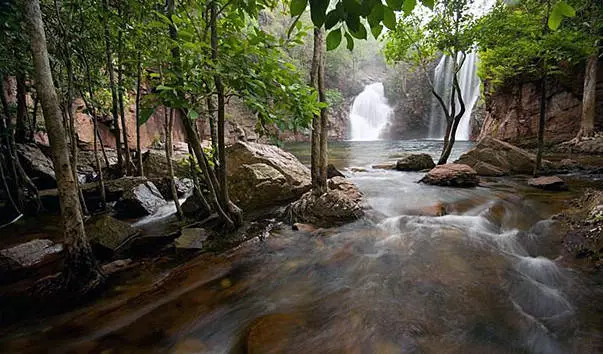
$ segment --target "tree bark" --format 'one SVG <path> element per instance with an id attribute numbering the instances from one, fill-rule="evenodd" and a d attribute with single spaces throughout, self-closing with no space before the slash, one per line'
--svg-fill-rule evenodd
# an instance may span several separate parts
<path id="1" fill-rule="evenodd" d="M 587 60 L 587 64 L 585 72 L 581 120 L 580 129 L 577 135 L 576 139 L 579 140 L 584 137 L 590 137 L 594 135 L 595 126 L 594 125 L 596 113 L 596 90 L 598 62 L 598 53 L 593 53 Z"/>
<path id="2" fill-rule="evenodd" d="M 30 142 L 33 135 L 30 131 L 31 124 L 29 118 L 27 106 L 26 101 L 26 78 L 24 73 L 18 73 L 16 77 L 17 89 L 17 114 L 15 136 L 15 141 L 18 143 L 23 143 Z"/>
<path id="3" fill-rule="evenodd" d="M 102 0 L 103 12 L 103 21 L 106 57 L 106 62 L 112 101 L 111 109 L 113 120 L 113 131 L 115 138 L 117 158 L 118 158 L 118 168 L 121 175 L 123 167 L 123 158 L 121 152 L 121 136 L 118 115 L 118 100 L 115 82 L 110 33 L 108 25 L 108 17 L 109 11 L 108 4 L 108 0 Z"/>
<path id="4" fill-rule="evenodd" d="M 174 110 L 169 108 L 169 115 L 166 107 L 165 114 L 165 127 L 166 141 L 165 145 L 166 159 L 168 171 L 168 175 L 170 179 L 170 187 L 171 195 L 175 205 L 177 213 L 178 218 L 180 219 L 184 216 L 179 202 L 175 183 L 175 179 L 172 161 L 171 157 L 173 148 L 172 141 L 172 135 L 174 116 Z"/>
<path id="5" fill-rule="evenodd" d="M 142 68 L 141 52 L 139 51 L 137 55 L 137 75 L 136 98 L 135 106 L 136 124 L 136 137 L 137 167 L 139 176 L 144 176 L 143 163 L 141 146 L 140 123 L 140 108 L 141 90 Z"/>
<path id="6" fill-rule="evenodd" d="M 444 147 L 444 149 L 439 161 L 438 160 L 438 165 L 446 164 L 449 157 L 451 153 L 456 137 L 456 132 L 459 124 L 466 110 L 464 100 L 462 96 L 462 93 L 458 79 L 458 71 L 456 71 L 453 78 L 453 96 L 459 95 L 458 96 L 458 100 L 460 108 L 458 113 L 456 113 L 456 101 L 452 106 L 452 111 L 455 112 L 455 115 L 452 121 L 447 124 L 447 132 L 448 140 Z M 456 91 L 456 95 L 454 93 Z"/>
<path id="7" fill-rule="evenodd" d="M 89 244 L 86 238 L 76 183 L 74 180 L 70 162 L 69 150 L 65 138 L 66 134 L 61 117 L 57 95 L 54 86 L 50 67 L 42 18 L 38 0 L 25 0 L 25 7 L 26 17 L 28 21 L 35 72 L 35 81 L 43 112 L 51 148 L 57 182 L 64 236 L 64 242 L 67 250 L 66 285 L 68 289 L 78 290 L 84 293 L 97 287 L 103 282 L 104 278 L 93 255 Z"/>
<path id="8" fill-rule="evenodd" d="M 328 192 L 327 175 L 328 153 L 328 116 L 327 107 L 322 107 L 320 113 L 320 151 L 318 171 L 318 177 L 317 184 L 319 187 L 321 194 Z M 326 104 L 326 100 L 324 83 L 325 77 L 325 67 L 326 61 L 325 54 L 324 43 L 321 43 L 319 64 L 318 71 L 318 85 L 319 101 Z M 324 36 L 324 30 L 321 29 L 321 36 Z"/>
<path id="9" fill-rule="evenodd" d="M 312 126 L 311 147 L 311 169 L 312 191 L 313 195 L 321 195 L 323 192 L 320 183 L 320 168 L 321 146 L 320 140 L 321 134 L 321 114 L 313 116 Z M 320 60 L 321 60 L 321 50 L 323 43 L 323 36 L 321 28 L 314 28 L 314 37 L 313 54 L 311 68 L 311 83 L 312 87 L 319 91 Z"/>
<path id="10" fill-rule="evenodd" d="M 128 137 L 128 128 L 126 122 L 124 103 L 124 95 L 125 91 L 124 87 L 123 78 L 124 65 L 123 60 L 124 51 L 123 44 L 123 32 L 121 27 L 118 32 L 118 94 L 119 110 L 121 121 L 121 131 L 123 135 L 123 143 L 125 159 L 125 171 L 126 175 L 132 175 L 131 166 L 132 168 Z M 118 6 L 118 14 L 120 18 L 124 15 L 121 10 L 121 6 Z"/>

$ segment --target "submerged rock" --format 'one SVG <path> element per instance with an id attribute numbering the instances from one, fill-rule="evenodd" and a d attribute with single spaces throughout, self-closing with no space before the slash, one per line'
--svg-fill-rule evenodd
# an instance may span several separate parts
<path id="1" fill-rule="evenodd" d="M 25 275 L 26 273 L 34 271 L 46 265 L 59 263 L 60 257 L 64 249 L 63 245 L 55 243 L 47 239 L 35 239 L 28 242 L 24 243 L 5 249 L 0 250 L 0 283 L 4 283 L 16 279 Z M 53 273 L 51 271 L 46 273 Z"/>
<path id="2" fill-rule="evenodd" d="M 310 172 L 297 158 L 275 146 L 249 142 L 238 142 L 227 149 L 227 165 L 229 176 L 229 191 L 232 201 L 246 211 L 282 204 L 297 198 L 310 189 L 311 185 Z"/>
<path id="3" fill-rule="evenodd" d="M 139 234 L 140 230 L 134 228 L 129 224 L 107 215 L 97 217 L 93 218 L 88 221 L 85 226 L 87 236 L 95 252 L 96 256 L 105 259 L 111 258 L 126 241 Z"/>
<path id="4" fill-rule="evenodd" d="M 375 169 L 392 170 L 396 168 L 396 162 L 386 162 L 377 164 L 371 166 L 371 168 Z"/>
<path id="5" fill-rule="evenodd" d="M 27 174 L 32 180 L 38 189 L 47 189 L 56 188 L 56 178 L 52 161 L 41 151 L 39 147 L 33 144 L 16 144 L 16 151 L 23 168 Z"/>
<path id="6" fill-rule="evenodd" d="M 480 175 L 487 176 L 498 176 L 510 174 L 532 174 L 536 160 L 536 155 L 506 142 L 489 137 L 484 137 L 475 147 L 462 155 L 455 163 L 469 165 Z M 544 169 L 551 169 L 552 165 L 550 161 L 543 160 L 542 165 Z"/>
<path id="7" fill-rule="evenodd" d="M 310 191 L 306 193 L 298 200 L 290 204 L 288 211 L 292 223 L 309 223 L 321 227 L 329 227 L 336 226 L 359 219 L 363 216 L 365 207 L 362 194 L 355 185 L 345 178 L 339 177 L 335 177 L 328 181 L 329 191 L 317 197 Z"/>
<path id="8" fill-rule="evenodd" d="M 401 171 L 419 171 L 427 169 L 431 169 L 435 167 L 433 160 L 429 154 L 423 153 L 418 153 L 416 154 L 408 154 L 404 156 L 396 162 L 396 170 Z"/>
<path id="9" fill-rule="evenodd" d="M 420 182 L 433 185 L 459 187 L 476 187 L 479 183 L 479 179 L 475 170 L 474 170 L 468 165 L 452 163 L 454 164 L 450 164 L 438 165 L 427 173 L 420 181 Z"/>
<path id="10" fill-rule="evenodd" d="M 564 191 L 569 189 L 569 188 L 566 182 L 560 178 L 556 176 L 544 176 L 546 177 L 541 177 L 530 179 L 528 182 L 529 185 L 533 187 L 545 190 L 558 191 Z"/>
<path id="11" fill-rule="evenodd" d="M 262 316 L 253 321 L 248 329 L 246 341 L 247 353 L 251 354 L 268 353 L 284 353 L 296 351 L 297 336 L 307 330 L 306 325 L 306 321 L 298 314 L 277 313 Z"/>
<path id="12" fill-rule="evenodd" d="M 196 250 L 203 249 L 205 242 L 209 236 L 209 232 L 202 228 L 188 228 L 182 230 L 181 235 L 175 239 L 175 245 L 176 249 L 183 249 Z"/>
<path id="13" fill-rule="evenodd" d="M 115 206 L 119 216 L 126 218 L 133 218 L 150 215 L 156 212 L 159 207 L 167 203 L 155 185 L 151 181 L 147 181 L 135 186 L 123 193 L 122 197 Z"/>

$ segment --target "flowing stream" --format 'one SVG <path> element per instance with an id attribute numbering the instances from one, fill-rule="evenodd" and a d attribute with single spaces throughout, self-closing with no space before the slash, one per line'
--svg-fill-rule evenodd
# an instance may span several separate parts
<path id="1" fill-rule="evenodd" d="M 386 126 L 393 112 L 392 108 L 388 105 L 384 93 L 384 87 L 382 83 L 378 82 L 366 86 L 362 92 L 355 98 L 350 112 L 351 140 L 356 141 L 369 141 L 378 140 L 384 127 Z"/>
<path id="2" fill-rule="evenodd" d="M 514 179 L 485 180 L 479 188 L 463 189 L 429 186 L 416 183 L 422 174 L 372 169 L 371 164 L 393 159 L 402 151 L 420 151 L 438 155 L 442 141 L 410 141 L 343 142 L 330 144 L 330 160 L 360 187 L 372 209 L 365 219 L 337 228 L 312 233 L 292 230 L 289 226 L 278 224 L 258 239 L 223 254 L 205 254 L 172 271 L 137 272 L 134 278 L 119 283 L 102 299 L 82 309 L 19 328 L 1 337 L 1 352 L 99 352 L 240 353 L 245 352 L 332 353 L 591 353 L 601 349 L 601 333 L 588 322 L 580 311 L 579 303 L 586 292 L 575 273 L 556 264 L 555 223 L 551 218 L 572 195 L 568 192 L 549 194 L 525 188 L 525 181 Z M 285 147 L 306 163 L 310 161 L 308 144 L 295 144 Z M 452 153 L 454 160 L 470 143 L 459 141 Z M 363 167 L 365 172 L 354 172 L 348 167 Z"/>
<path id="3" fill-rule="evenodd" d="M 478 58 L 476 53 L 468 53 L 462 67 L 458 74 L 459 84 L 462 98 L 464 102 L 466 110 L 461 119 L 456 134 L 456 140 L 469 140 L 471 136 L 471 116 L 475 105 L 480 95 L 480 80 L 477 74 L 477 68 Z M 453 58 L 447 56 L 443 56 L 436 68 L 434 74 L 434 86 L 435 90 L 442 98 L 449 108 L 450 97 L 453 78 Z M 446 127 L 446 120 L 445 115 L 440 104 L 436 98 L 432 97 L 428 138 L 433 139 L 443 139 Z M 456 109 L 458 113 L 459 102 L 457 97 Z"/>

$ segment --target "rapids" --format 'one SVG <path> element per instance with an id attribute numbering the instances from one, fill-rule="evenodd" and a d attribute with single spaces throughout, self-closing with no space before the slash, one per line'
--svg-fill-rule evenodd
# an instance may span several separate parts
<path id="1" fill-rule="evenodd" d="M 556 264 L 551 244 L 558 240 L 552 215 L 560 211 L 562 202 L 572 196 L 569 192 L 556 193 L 555 197 L 523 187 L 518 179 L 493 179 L 472 190 L 429 186 L 416 183 L 422 174 L 371 169 L 370 165 L 394 158 L 401 151 L 422 151 L 438 155 L 441 141 L 373 142 L 330 143 L 330 160 L 360 187 L 373 209 L 364 220 L 311 234 L 292 230 L 280 223 L 262 237 L 222 254 L 205 254 L 172 271 L 144 272 L 112 289 L 111 294 L 85 308 L 5 332 L 0 347 L 3 352 L 69 351 L 80 352 L 126 352 L 221 353 L 259 352 L 316 353 L 567 353 L 596 352 L 602 335 L 582 322 L 578 304 L 585 291 L 577 274 Z M 304 162 L 309 162 L 307 143 L 285 146 Z M 457 143 L 451 160 L 470 147 L 470 143 Z M 364 167 L 366 172 L 351 172 L 347 167 Z M 444 208 L 447 215 L 438 216 Z"/>

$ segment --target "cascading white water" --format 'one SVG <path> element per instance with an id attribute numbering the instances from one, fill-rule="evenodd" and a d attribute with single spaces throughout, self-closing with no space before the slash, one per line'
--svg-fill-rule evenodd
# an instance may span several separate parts
<path id="1" fill-rule="evenodd" d="M 364 90 L 356 97 L 353 103 L 350 114 L 351 132 L 351 140 L 358 141 L 366 141 L 379 140 L 382 129 L 386 126 L 393 111 L 391 107 L 387 104 L 387 100 L 384 95 L 384 87 L 382 83 L 378 82 L 365 86 Z"/>
<path id="2" fill-rule="evenodd" d="M 478 58 L 476 53 L 468 53 L 466 57 L 465 61 L 458 74 L 459 85 L 461 90 L 461 94 L 465 107 L 465 112 L 460 121 L 456 134 L 456 140 L 469 140 L 471 131 L 471 117 L 473 109 L 480 95 L 480 80 L 477 75 L 477 68 Z M 434 74 L 434 86 L 435 90 L 442 98 L 446 102 L 450 102 L 450 95 L 453 78 L 453 59 L 447 56 L 443 56 L 436 68 Z M 446 121 L 444 113 L 440 104 L 437 99 L 433 96 L 431 105 L 430 120 L 428 138 L 433 139 L 443 139 L 445 133 Z M 457 98 L 457 112 L 459 106 Z"/>

